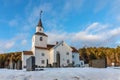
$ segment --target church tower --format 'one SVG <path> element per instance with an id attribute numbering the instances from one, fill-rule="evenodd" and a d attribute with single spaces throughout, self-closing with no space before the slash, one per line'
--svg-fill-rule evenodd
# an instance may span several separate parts
<path id="1" fill-rule="evenodd" d="M 36 28 L 36 32 L 40 32 L 43 33 L 44 32 L 43 29 L 43 25 L 42 24 L 41 17 Z"/>
<path id="2" fill-rule="evenodd" d="M 42 24 L 41 15 L 42 11 L 40 14 L 40 18 L 36 27 L 36 32 L 33 36 L 32 41 L 32 48 L 38 47 L 43 48 L 47 48 L 47 40 L 48 36 L 44 33 L 44 28 Z"/>

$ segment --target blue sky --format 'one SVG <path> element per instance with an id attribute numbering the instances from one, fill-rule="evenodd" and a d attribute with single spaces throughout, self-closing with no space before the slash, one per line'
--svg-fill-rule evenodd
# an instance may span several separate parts
<path id="1" fill-rule="evenodd" d="M 53 45 L 56 41 L 60 41 L 63 40 L 70 45 L 80 48 L 85 46 L 90 47 L 90 46 L 95 47 L 93 46 L 100 47 L 102 46 L 107 47 L 115 47 L 119 45 L 120 45 L 120 4 L 119 6 L 120 0 L 0 0 L 0 53 L 5 52 L 10 52 L 26 50 L 30 50 L 31 48 L 31 39 L 34 33 L 35 33 L 35 29 L 39 19 L 39 16 L 40 10 L 43 10 L 42 19 L 43 24 L 45 31 L 45 33 L 49 36 L 48 39 L 48 43 L 52 43 Z"/>

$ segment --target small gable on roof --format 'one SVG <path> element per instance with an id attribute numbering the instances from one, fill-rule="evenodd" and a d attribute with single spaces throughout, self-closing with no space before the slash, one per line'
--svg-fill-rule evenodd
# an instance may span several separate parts
<path id="1" fill-rule="evenodd" d="M 74 47 L 70 47 L 74 50 L 71 51 L 74 52 L 79 53 L 79 51 Z"/>
<path id="2" fill-rule="evenodd" d="M 58 42 L 54 47 L 53 45 L 53 49 L 55 49 L 59 47 L 60 45 L 65 46 L 71 51 L 72 51 L 72 48 L 67 44 L 63 41 L 60 42 Z"/>
<path id="3" fill-rule="evenodd" d="M 23 51 L 23 54 L 26 55 L 33 55 L 33 52 L 31 51 Z"/>

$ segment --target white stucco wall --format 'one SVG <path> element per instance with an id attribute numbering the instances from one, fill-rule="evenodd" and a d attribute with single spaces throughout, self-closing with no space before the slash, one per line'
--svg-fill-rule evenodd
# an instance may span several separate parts
<path id="1" fill-rule="evenodd" d="M 82 60 L 80 60 L 80 65 L 81 67 L 85 67 L 84 61 Z"/>
<path id="2" fill-rule="evenodd" d="M 32 48 L 36 47 L 35 46 L 35 35 L 33 35 L 32 40 Z"/>
<path id="3" fill-rule="evenodd" d="M 79 66 L 80 64 L 79 53 L 73 52 L 72 57 L 72 61 L 74 62 L 74 66 Z"/>
<path id="4" fill-rule="evenodd" d="M 46 67 L 47 65 L 47 58 L 49 61 L 49 54 L 48 56 L 49 51 L 44 49 L 35 49 L 35 63 L 37 66 L 41 66 Z M 42 64 L 42 62 L 40 61 L 44 60 L 44 64 Z M 44 53 L 44 56 L 42 56 L 42 53 Z"/>
<path id="5" fill-rule="evenodd" d="M 33 56 L 35 56 L 35 47 L 32 47 L 31 51 L 33 52 Z"/>
<path id="6" fill-rule="evenodd" d="M 26 60 L 30 57 L 34 55 L 24 55 L 22 52 L 22 67 L 23 69 L 25 65 L 26 67 Z"/>
<path id="7" fill-rule="evenodd" d="M 41 27 L 36 27 L 36 32 L 43 32 L 43 28 Z"/>
<path id="8" fill-rule="evenodd" d="M 41 47 L 47 47 L 47 37 L 46 36 L 38 35 L 34 35 L 32 39 L 32 47 L 36 46 Z M 42 39 L 44 40 L 40 41 L 40 37 L 44 38 Z"/>
<path id="9" fill-rule="evenodd" d="M 54 49 L 51 49 L 49 52 L 49 64 L 51 64 L 52 65 L 54 61 Z"/>
<path id="10" fill-rule="evenodd" d="M 72 64 L 72 49 L 68 46 L 66 45 L 68 44 L 63 43 L 63 46 L 62 44 L 58 46 L 54 49 L 54 55 L 53 59 L 54 57 L 53 62 L 56 62 L 56 55 L 58 51 L 60 54 L 60 66 L 68 66 L 67 60 L 69 60 L 69 64 Z M 69 53 L 69 55 L 66 54 Z"/>

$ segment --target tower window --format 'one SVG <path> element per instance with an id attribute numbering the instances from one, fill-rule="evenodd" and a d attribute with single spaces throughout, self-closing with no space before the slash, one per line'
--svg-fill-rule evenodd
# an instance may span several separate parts
<path id="1" fill-rule="evenodd" d="M 42 39 L 44 38 L 40 37 L 40 41 L 44 40 Z"/>
<path id="2" fill-rule="evenodd" d="M 41 29 L 40 30 L 41 32 Z"/>
<path id="3" fill-rule="evenodd" d="M 66 55 L 69 55 L 69 52 L 67 52 Z"/>
<path id="4" fill-rule="evenodd" d="M 45 56 L 45 54 L 43 53 L 40 55 Z"/>

